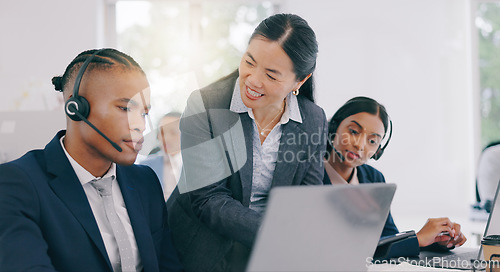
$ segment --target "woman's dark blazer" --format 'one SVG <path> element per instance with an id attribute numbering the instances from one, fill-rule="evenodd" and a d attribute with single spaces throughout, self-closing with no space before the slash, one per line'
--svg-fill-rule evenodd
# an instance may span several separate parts
<path id="1" fill-rule="evenodd" d="M 180 122 L 183 163 L 184 167 L 178 187 L 167 202 L 169 213 L 169 224 L 173 234 L 174 242 L 183 264 L 188 271 L 211 271 L 226 255 L 235 241 L 251 249 L 259 227 L 262 215 L 249 208 L 252 186 L 253 164 L 253 122 L 247 113 L 234 113 L 229 110 L 234 87 L 239 74 L 236 72 L 192 94 Z M 322 161 L 326 146 L 326 135 L 327 121 L 323 109 L 301 95 L 297 97 L 303 123 L 291 120 L 282 126 L 282 133 L 277 161 L 272 181 L 272 187 L 300 185 L 321 185 L 324 173 Z"/>
<path id="2" fill-rule="evenodd" d="M 360 184 L 365 183 L 385 183 L 385 179 L 382 173 L 377 170 L 371 166 L 365 164 L 357 167 L 357 176 Z M 382 232 L 381 237 L 392 235 L 399 233 L 399 231 L 394 222 L 391 213 L 389 213 L 388 217 L 385 224 Z M 325 170 L 323 181 L 324 185 L 332 185 L 332 184 Z"/>

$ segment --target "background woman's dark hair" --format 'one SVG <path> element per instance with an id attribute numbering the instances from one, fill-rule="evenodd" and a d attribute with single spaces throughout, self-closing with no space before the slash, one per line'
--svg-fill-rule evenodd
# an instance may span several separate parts
<path id="1" fill-rule="evenodd" d="M 143 70 L 137 62 L 131 57 L 124 53 L 112 48 L 105 48 L 94 57 L 86 70 L 86 73 L 96 68 L 103 69 L 109 69 L 115 64 L 119 64 L 126 69 L 137 69 L 144 74 Z M 73 77 L 77 74 L 79 69 L 86 60 L 94 53 L 100 49 L 91 49 L 83 52 L 76 56 L 68 66 L 62 76 L 56 76 L 52 78 L 52 82 L 56 90 L 62 92 L 69 81 Z"/>
<path id="2" fill-rule="evenodd" d="M 278 42 L 290 58 L 294 66 L 294 71 L 298 80 L 302 80 L 308 75 L 314 72 L 316 66 L 316 62 L 318 50 L 318 44 L 316 38 L 315 33 L 304 19 L 294 14 L 277 14 L 269 17 L 261 22 L 256 28 L 251 36 L 250 41 L 257 36 L 262 36 L 272 41 Z M 313 75 L 301 86 L 299 95 L 303 96 L 314 102 L 314 84 Z"/>
<path id="3" fill-rule="evenodd" d="M 332 150 L 331 142 L 334 138 L 337 131 L 338 127 L 343 120 L 353 115 L 358 113 L 365 112 L 375 115 L 379 116 L 384 126 L 384 131 L 386 134 L 388 129 L 389 123 L 389 117 L 385 108 L 385 107 L 372 98 L 360 96 L 359 97 L 355 97 L 347 101 L 344 105 L 340 107 L 330 120 L 328 126 L 328 138 L 329 144 L 327 144 L 327 150 L 329 155 Z"/>

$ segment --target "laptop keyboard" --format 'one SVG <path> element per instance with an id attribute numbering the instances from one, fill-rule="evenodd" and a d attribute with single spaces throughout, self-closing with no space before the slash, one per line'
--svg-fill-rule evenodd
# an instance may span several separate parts
<path id="1" fill-rule="evenodd" d="M 420 264 L 426 266 L 431 267 L 452 269 L 467 270 L 472 270 L 473 266 L 472 261 L 477 259 L 478 254 L 478 250 L 473 250 L 464 252 L 456 253 L 451 252 L 447 254 L 436 254 L 436 256 L 429 256 L 429 255 L 420 258 Z M 479 266 L 475 265 L 477 270 L 481 270 Z"/>

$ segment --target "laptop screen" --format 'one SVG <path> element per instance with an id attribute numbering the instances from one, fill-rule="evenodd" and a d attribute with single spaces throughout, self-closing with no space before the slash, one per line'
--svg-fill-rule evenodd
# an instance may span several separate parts
<path id="1" fill-rule="evenodd" d="M 247 271 L 367 271 L 367 260 L 373 255 L 389 212 L 390 205 L 396 188 L 396 184 L 387 184 L 377 183 L 373 184 L 321 186 L 298 186 L 276 187 L 272 189 L 265 215 L 254 246 Z"/>

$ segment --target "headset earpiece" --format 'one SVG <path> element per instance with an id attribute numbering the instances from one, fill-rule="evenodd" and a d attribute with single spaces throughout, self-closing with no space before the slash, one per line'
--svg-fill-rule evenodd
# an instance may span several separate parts
<path id="1" fill-rule="evenodd" d="M 392 124 L 392 120 L 389 120 L 390 129 L 388 138 L 386 142 L 383 147 L 379 146 L 377 150 L 373 156 L 371 158 L 375 160 L 381 159 L 380 158 L 383 154 L 386 147 L 387 147 L 392 136 L 392 131 L 393 129 Z"/>
<path id="2" fill-rule="evenodd" d="M 83 97 L 81 96 L 76 97 L 72 96 L 74 97 L 69 98 L 66 103 L 65 106 L 65 110 L 67 115 L 71 120 L 76 121 L 80 121 L 83 119 L 75 113 L 75 110 L 79 112 L 80 114 L 86 118 L 87 118 L 90 112 L 90 105 L 88 101 Z"/>
<path id="3" fill-rule="evenodd" d="M 76 77 L 73 91 L 73 95 L 66 101 L 65 106 L 65 111 L 67 115 L 71 120 L 76 121 L 82 121 L 82 120 L 86 123 L 107 141 L 118 151 L 121 152 L 123 151 L 121 147 L 109 138 L 87 119 L 89 115 L 90 111 L 90 105 L 88 101 L 83 97 L 79 95 L 79 87 L 84 73 L 87 67 L 95 56 L 105 49 L 101 49 L 95 51 L 82 65 Z"/>
<path id="4" fill-rule="evenodd" d="M 80 86 L 84 73 L 88 66 L 95 57 L 95 56 L 105 49 L 101 49 L 95 51 L 91 56 L 87 58 L 80 68 L 77 75 L 75 79 L 75 84 L 73 90 L 73 96 L 69 98 L 65 104 L 65 111 L 67 115 L 71 120 L 76 121 L 82 121 L 81 115 L 82 117 L 87 118 L 90 112 L 90 105 L 88 101 L 83 97 L 79 95 L 79 90 Z M 75 113 L 75 110 L 79 112 L 81 116 L 79 116 Z"/>
<path id="5" fill-rule="evenodd" d="M 377 150 L 373 156 L 371 158 L 375 160 L 377 160 L 383 155 L 385 147 L 383 150 L 380 146 L 379 146 Z"/>

